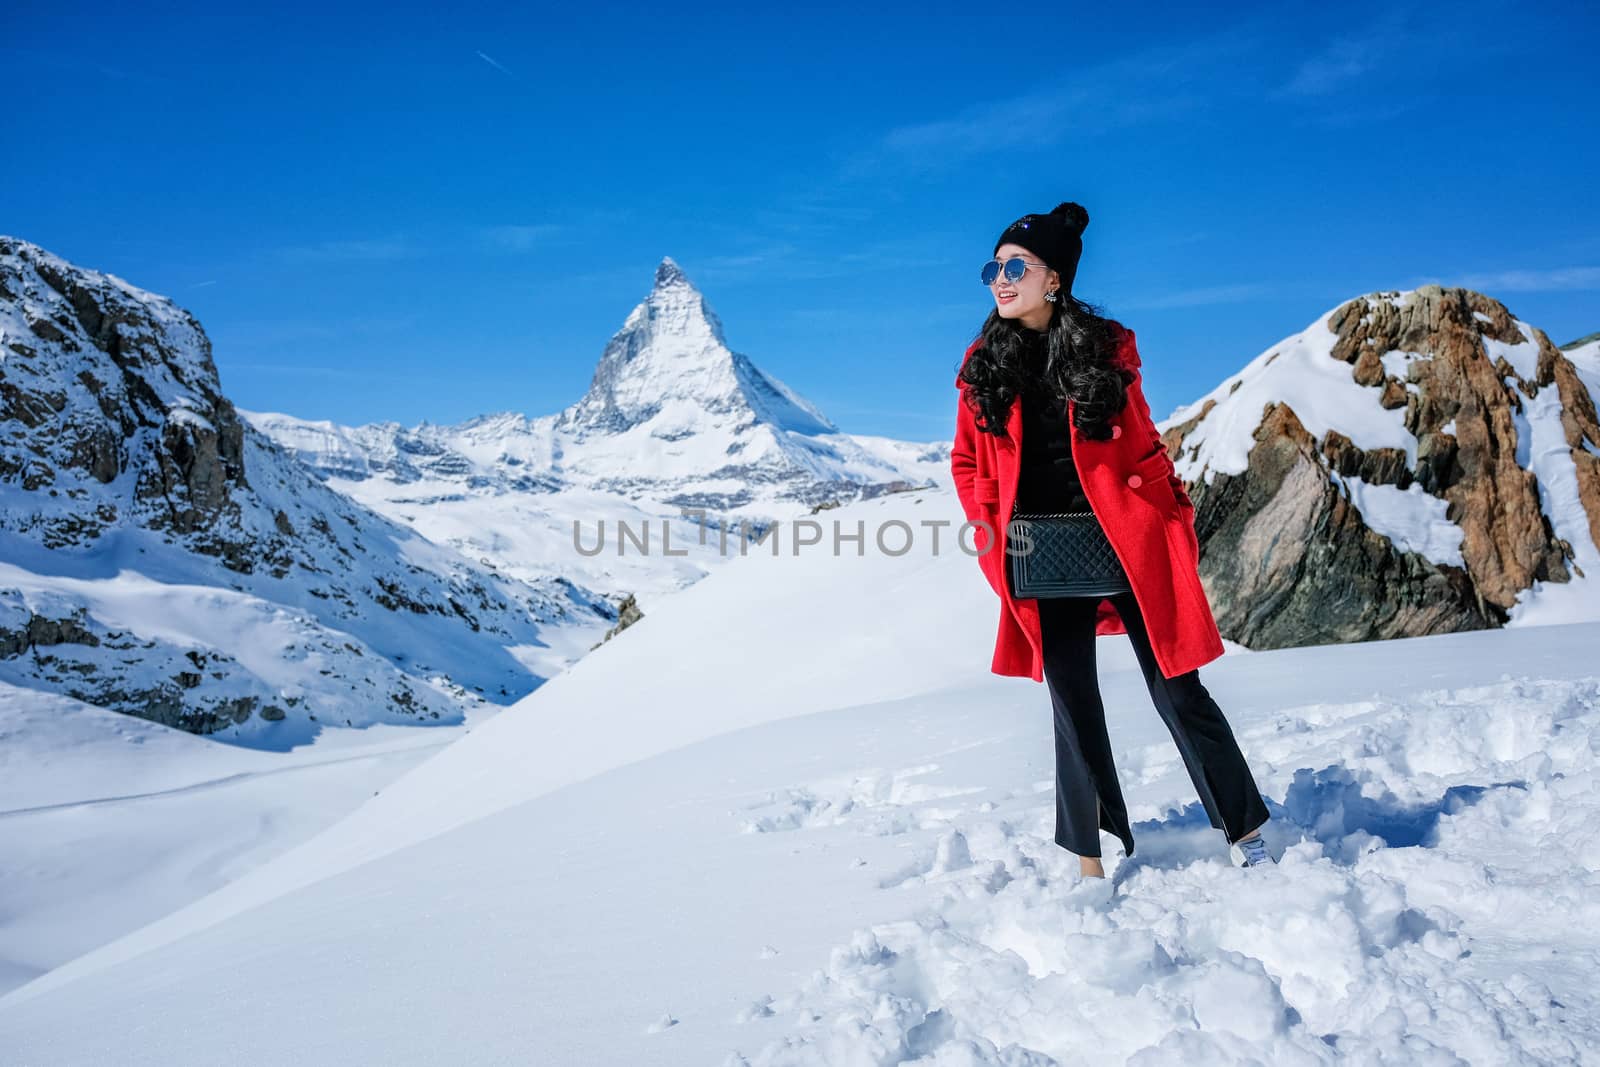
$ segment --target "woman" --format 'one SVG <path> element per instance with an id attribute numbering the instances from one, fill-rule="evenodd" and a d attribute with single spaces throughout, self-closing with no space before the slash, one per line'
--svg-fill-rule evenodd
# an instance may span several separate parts
<path id="1" fill-rule="evenodd" d="M 1199 549 L 1190 498 L 1174 470 L 1144 398 L 1134 333 L 1071 294 L 1089 214 L 1070 201 L 1043 215 L 1025 215 L 1003 231 L 981 276 L 996 302 L 955 379 L 961 396 L 951 460 L 956 491 L 973 532 L 981 570 L 1002 601 L 992 672 L 1046 681 L 1055 713 L 1057 844 L 1079 856 L 1083 875 L 1104 877 L 1098 831 L 1115 834 L 1129 856 L 1135 849 L 1106 727 L 1094 657 L 1096 634 L 1128 634 L 1154 703 L 1176 743 L 1213 826 L 1224 831 L 1234 862 L 1244 867 L 1273 862 L 1258 831 L 1269 815 L 1229 725 L 1198 676 L 1198 668 L 1225 651 L 1197 572 Z M 1089 597 L 1015 597 L 1009 579 L 1007 526 L 1014 507 L 1034 513 L 1091 510 L 1125 571 L 1128 591 Z"/>

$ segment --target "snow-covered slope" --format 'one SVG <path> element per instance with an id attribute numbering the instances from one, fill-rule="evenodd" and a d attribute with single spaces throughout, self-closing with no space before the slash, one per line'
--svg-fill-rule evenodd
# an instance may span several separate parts
<path id="1" fill-rule="evenodd" d="M 372 798 L 347 821 L 205 900 L 0 998 L 0 1042 L 29 1064 L 334 1061 L 634 1064 L 1051 1063 L 1091 1056 L 1145 1062 L 1580 1062 L 1600 1054 L 1600 1003 L 1593 991 L 1600 793 L 1591 751 L 1600 740 L 1600 682 L 1588 657 L 1600 628 L 1587 623 L 1226 656 L 1202 672 L 1239 734 L 1274 816 L 1266 831 L 1283 863 L 1261 871 L 1230 869 L 1120 635 L 1097 642 L 1108 710 L 1139 846 L 1134 858 L 1108 856 L 1109 882 L 1078 882 L 1075 860 L 1052 843 L 1050 710 L 1043 687 L 986 673 L 996 603 L 969 556 L 922 547 L 903 556 L 761 555 L 733 561 Z M 849 524 L 960 518 L 943 491 L 858 502 L 828 516 Z M 225 1006 L 199 1013 L 169 1010 L 196 1001 Z"/>
<path id="2" fill-rule="evenodd" d="M 492 710 L 468 711 L 466 724 L 423 729 L 397 725 L 328 726 L 312 744 L 281 751 L 223 743 L 57 695 L 0 682 L 0 952 L 0 991 L 8 990 L 210 892 L 335 822 L 412 766 L 444 746 Z"/>
<path id="3" fill-rule="evenodd" d="M 427 536 L 530 582 L 558 575 L 610 595 L 635 594 L 648 611 L 656 596 L 694 583 L 728 556 L 699 542 L 703 529 L 747 524 L 756 533 L 772 522 L 807 514 L 815 507 L 948 480 L 948 444 L 903 442 L 843 433 L 812 404 L 728 345 L 719 318 L 674 261 L 663 258 L 651 289 L 605 346 L 585 395 L 560 412 L 536 417 L 501 411 L 448 426 L 383 423 L 351 427 L 268 412 L 242 412 L 253 424 L 322 475 L 329 485 Z M 670 525 L 672 547 L 684 557 L 614 551 L 618 523 L 636 530 Z M 578 523 L 583 544 L 591 544 L 603 519 L 613 550 L 593 557 L 575 550 L 573 528 Z M 703 520 L 683 517 L 685 508 L 708 511 Z"/>

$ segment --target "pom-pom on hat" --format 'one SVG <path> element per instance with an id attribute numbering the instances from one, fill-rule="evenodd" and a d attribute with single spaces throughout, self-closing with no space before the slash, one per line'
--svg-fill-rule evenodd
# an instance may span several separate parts
<path id="1" fill-rule="evenodd" d="M 1063 202 L 1047 214 L 1029 214 L 1021 217 L 1007 227 L 996 242 L 995 251 L 1007 243 L 1014 243 L 1027 249 L 1060 275 L 1063 293 L 1070 294 L 1082 248 L 1082 235 L 1089 222 L 1088 210 L 1074 202 Z"/>

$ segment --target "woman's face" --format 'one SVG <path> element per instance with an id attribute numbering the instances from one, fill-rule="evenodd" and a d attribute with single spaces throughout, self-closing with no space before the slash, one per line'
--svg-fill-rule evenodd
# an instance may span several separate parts
<path id="1" fill-rule="evenodd" d="M 1045 293 L 1058 289 L 1060 276 L 1055 271 L 1045 267 L 1039 257 L 1016 243 L 1007 243 L 1000 246 L 993 257 L 1003 262 L 1015 256 L 1021 257 L 1028 265 L 1023 277 L 1014 282 L 1008 279 L 1002 270 L 990 287 L 1000 317 L 1019 321 L 1030 328 L 1041 331 L 1048 328 L 1054 304 L 1045 300 Z"/>

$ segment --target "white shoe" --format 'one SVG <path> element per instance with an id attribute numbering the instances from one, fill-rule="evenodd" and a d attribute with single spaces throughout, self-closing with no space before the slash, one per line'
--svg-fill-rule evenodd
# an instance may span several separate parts
<path id="1" fill-rule="evenodd" d="M 1278 862 L 1268 851 L 1264 838 L 1259 833 L 1230 845 L 1230 855 L 1235 866 L 1247 867 Z"/>

